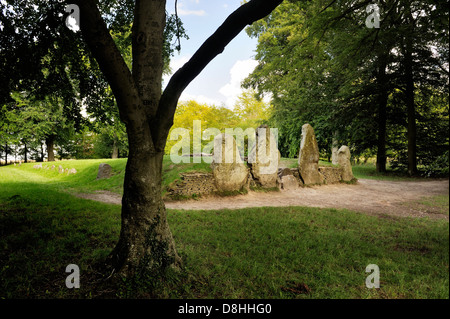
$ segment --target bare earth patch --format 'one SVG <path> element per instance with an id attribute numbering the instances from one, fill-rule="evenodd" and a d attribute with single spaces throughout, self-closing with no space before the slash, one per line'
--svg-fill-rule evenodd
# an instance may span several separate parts
<path id="1" fill-rule="evenodd" d="M 449 214 L 443 214 L 441 210 L 432 207 L 416 204 L 419 200 L 438 195 L 449 195 L 449 180 L 403 181 L 384 181 L 361 179 L 355 184 L 338 184 L 307 187 L 286 191 L 263 193 L 265 192 L 251 192 L 247 194 L 227 197 L 205 196 L 198 200 L 166 201 L 167 209 L 195 210 L 235 209 L 253 207 L 262 207 L 305 206 L 312 207 L 346 209 L 376 215 L 403 217 L 428 217 L 436 219 L 449 219 Z M 101 191 L 93 194 L 74 194 L 79 197 L 114 204 L 121 204 L 121 195 L 105 191 Z"/>

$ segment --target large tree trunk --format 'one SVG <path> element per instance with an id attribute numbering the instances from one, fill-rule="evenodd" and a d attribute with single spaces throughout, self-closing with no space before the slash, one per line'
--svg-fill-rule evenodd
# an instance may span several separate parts
<path id="1" fill-rule="evenodd" d="M 144 276 L 149 274 L 156 275 L 170 267 L 176 268 L 181 264 L 181 260 L 176 251 L 174 241 L 166 217 L 166 211 L 161 194 L 161 181 L 163 153 L 151 153 L 145 145 L 136 145 L 130 144 L 130 152 L 127 163 L 124 184 L 124 192 L 122 202 L 122 225 L 119 242 L 110 256 L 112 267 L 126 276 Z"/>
<path id="2" fill-rule="evenodd" d="M 384 55 L 379 56 L 379 66 L 377 82 L 378 82 L 378 132 L 377 151 L 376 172 L 380 172 L 382 173 L 386 172 L 386 133 L 387 111 L 387 102 L 388 96 L 386 82 L 386 68 L 387 64 L 386 59 L 388 58 Z"/>
<path id="3" fill-rule="evenodd" d="M 54 137 L 55 136 L 51 135 L 46 138 L 47 156 L 47 158 L 48 162 L 52 162 L 55 161 L 54 152 Z"/>

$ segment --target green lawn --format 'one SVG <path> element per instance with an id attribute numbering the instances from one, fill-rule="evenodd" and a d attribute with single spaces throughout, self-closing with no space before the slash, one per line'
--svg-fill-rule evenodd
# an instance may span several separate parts
<path id="1" fill-rule="evenodd" d="M 290 207 L 286 208 L 257 208 L 234 210 L 196 211 L 168 211 L 168 218 L 178 249 L 184 261 L 184 269 L 182 273 L 161 285 L 147 285 L 143 297 L 172 298 L 449 298 L 449 223 L 444 220 L 375 217 L 345 210 Z M 78 169 L 78 174 L 68 176 L 49 170 L 34 170 L 31 165 L 0 167 L 0 298 L 93 298 L 104 295 L 117 298 L 134 297 L 133 293 L 123 288 L 116 291 L 93 281 L 95 277 L 93 265 L 103 259 L 114 246 L 120 231 L 120 206 L 99 203 L 70 196 L 69 191 L 92 191 L 104 189 L 120 192 L 126 160 L 111 160 L 62 161 L 55 164 Z M 70 290 L 65 287 L 65 266 L 73 263 L 79 265 L 81 270 L 81 290 Z M 178 177 L 173 171 L 208 170 L 207 164 L 186 164 L 173 166 L 165 159 L 165 184 Z M 381 289 L 369 289 L 365 287 L 366 267 L 370 264 L 377 264 L 380 269 Z M 112 165 L 116 175 L 109 180 L 95 181 L 97 169 L 100 162 L 106 162 Z M 422 200 L 422 204 L 448 208 L 448 197 Z"/>

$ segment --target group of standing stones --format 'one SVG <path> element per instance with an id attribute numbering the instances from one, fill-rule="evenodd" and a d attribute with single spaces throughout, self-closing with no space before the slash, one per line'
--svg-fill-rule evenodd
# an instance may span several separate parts
<path id="1" fill-rule="evenodd" d="M 313 128 L 309 123 L 302 126 L 302 133 L 298 164 L 298 168 L 277 168 L 281 157 L 277 145 L 277 141 L 266 124 L 257 128 L 256 141 L 249 153 L 247 166 L 236 147 L 236 142 L 233 136 L 225 134 L 221 134 L 215 137 L 215 152 L 211 166 L 216 187 L 220 191 L 233 191 L 240 190 L 245 187 L 255 187 L 270 188 L 279 187 L 284 190 L 295 189 L 302 185 L 314 185 L 354 180 L 350 159 L 350 149 L 346 146 L 342 146 L 338 151 L 338 167 L 319 167 L 319 149 Z M 332 174 L 328 174 L 332 170 Z"/>
<path id="2" fill-rule="evenodd" d="M 302 134 L 298 164 L 298 169 L 301 180 L 304 185 L 311 185 L 328 183 L 341 182 L 341 181 L 348 182 L 354 180 L 351 163 L 351 156 L 349 147 L 344 145 L 339 148 L 337 152 L 337 157 L 338 167 L 319 167 L 319 151 L 317 141 L 314 132 L 314 130 L 310 124 L 306 124 L 302 126 Z M 326 171 L 334 171 L 334 174 L 327 174 Z"/>
<path id="3" fill-rule="evenodd" d="M 216 187 L 220 191 L 237 191 L 250 186 L 258 186 L 266 188 L 277 187 L 278 172 L 278 164 L 281 156 L 276 145 L 276 141 L 270 130 L 267 126 L 260 126 L 256 132 L 256 141 L 248 155 L 247 163 L 246 165 L 237 147 L 236 142 L 233 136 L 226 134 L 220 134 L 216 136 L 214 140 L 215 149 L 211 166 Z"/>
<path id="4" fill-rule="evenodd" d="M 70 168 L 66 168 L 64 169 L 60 164 L 58 167 L 58 173 L 65 173 L 69 175 L 72 174 L 76 174 L 77 172 L 78 171 L 74 168 L 68 169 Z M 51 165 L 50 168 L 48 165 L 44 165 L 44 167 L 41 163 L 33 166 L 34 169 L 43 169 L 52 170 L 56 169 L 56 167 L 55 165 Z"/>

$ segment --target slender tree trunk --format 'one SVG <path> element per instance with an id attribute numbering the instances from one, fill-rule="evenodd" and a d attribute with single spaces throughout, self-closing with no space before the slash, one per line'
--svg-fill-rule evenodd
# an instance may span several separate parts
<path id="1" fill-rule="evenodd" d="M 386 59 L 388 58 L 384 55 L 379 56 L 379 62 L 378 79 L 377 77 L 378 85 L 378 131 L 377 152 L 376 171 L 382 173 L 386 172 L 386 133 L 387 111 L 387 102 L 388 96 L 386 82 L 386 68 L 387 64 Z"/>
<path id="2" fill-rule="evenodd" d="M 25 163 L 29 162 L 27 161 L 27 157 L 28 149 L 26 144 L 24 144 L 24 163 Z"/>
<path id="3" fill-rule="evenodd" d="M 413 23 L 412 16 L 410 13 L 409 17 L 410 21 L 410 26 L 409 31 L 406 35 L 406 45 L 404 57 L 405 73 L 406 90 L 405 90 L 407 110 L 408 128 L 408 174 L 412 176 L 413 175 L 417 174 L 417 162 L 416 139 L 416 117 L 415 113 L 414 90 L 413 65 L 412 53 L 413 47 L 412 41 Z"/>
<path id="4" fill-rule="evenodd" d="M 116 132 L 114 132 L 113 145 L 112 155 L 112 159 L 117 159 L 118 157 L 118 152 L 119 152 L 117 144 L 117 136 Z"/>
<path id="5" fill-rule="evenodd" d="M 43 162 L 44 162 L 44 149 L 42 141 L 40 144 L 41 148 L 41 157 L 40 161 Z"/>
<path id="6" fill-rule="evenodd" d="M 337 138 L 337 132 L 335 132 L 332 139 L 332 154 L 331 158 L 332 160 L 332 164 L 337 165 L 338 163 L 338 158 L 337 154 L 338 152 L 339 146 Z"/>
<path id="7" fill-rule="evenodd" d="M 55 161 L 54 152 L 54 137 L 53 135 L 49 135 L 46 140 L 47 152 L 48 162 L 52 162 Z"/>
<path id="8" fill-rule="evenodd" d="M 5 167 L 8 163 L 8 145 L 9 144 L 5 143 Z"/>

